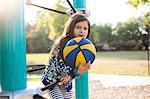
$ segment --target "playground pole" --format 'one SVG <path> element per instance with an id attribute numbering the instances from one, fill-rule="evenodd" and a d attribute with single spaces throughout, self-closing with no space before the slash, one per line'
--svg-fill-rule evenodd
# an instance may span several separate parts
<path id="1" fill-rule="evenodd" d="M 0 12 L 1 17 L 0 15 L 0 92 L 1 90 L 1 39 L 2 27 L 2 23 L 1 25 L 2 21 L 2 16 Z M 0 11 L 1 13 L 1 9 Z"/>
<path id="2" fill-rule="evenodd" d="M 75 80 L 75 87 L 76 99 L 88 99 L 89 95 L 88 97 L 88 72 L 85 72 L 85 73 L 81 75 L 78 79 Z M 75 9 L 85 9 L 86 7 L 86 0 L 73 0 L 73 5 Z"/>
<path id="3" fill-rule="evenodd" d="M 24 18 L 24 1 L 22 0 L 3 0 L 3 5 L 0 6 L 3 7 L 0 13 L 1 17 L 0 18 L 0 57 L 0 86 L 2 91 L 14 91 L 24 89 L 26 88 L 26 49 L 25 44 L 26 46 L 25 39 Z"/>

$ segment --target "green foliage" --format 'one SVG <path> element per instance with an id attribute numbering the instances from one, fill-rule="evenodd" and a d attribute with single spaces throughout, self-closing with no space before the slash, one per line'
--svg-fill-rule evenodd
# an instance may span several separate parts
<path id="1" fill-rule="evenodd" d="M 50 40 L 54 40 L 59 36 L 60 36 L 63 31 L 64 27 L 65 24 L 68 18 L 66 15 L 63 15 L 55 12 L 44 10 L 43 10 L 38 13 L 37 14 L 37 21 L 38 19 L 37 24 L 38 28 L 40 25 L 40 27 L 42 26 L 47 27 L 47 31 L 49 32 L 49 38 Z M 54 8 L 53 9 L 64 12 L 68 9 L 66 8 L 64 8 L 64 7 L 60 5 L 60 1 L 62 0 L 57 0 L 57 3 L 56 3 Z"/>
<path id="2" fill-rule="evenodd" d="M 41 12 L 46 13 L 47 18 L 46 23 L 48 23 L 48 26 L 46 27 L 48 27 L 50 31 L 49 34 L 49 38 L 50 40 L 54 40 L 62 34 L 64 27 L 65 24 L 68 18 L 66 15 L 63 15 L 55 12 L 47 11 L 42 12 L 44 11 Z M 57 1 L 54 8 L 56 10 L 64 12 L 68 9 L 60 5 L 61 0 L 57 0 Z"/>
<path id="3" fill-rule="evenodd" d="M 102 50 L 103 50 L 103 46 L 105 46 L 106 45 L 108 49 L 112 49 L 112 42 L 114 42 L 116 38 L 116 37 L 113 33 L 113 29 L 111 25 L 112 24 L 106 24 L 102 25 L 102 24 L 97 25 L 95 24 L 91 26 L 92 28 L 92 34 L 91 32 L 93 39 L 91 39 L 95 42 L 97 49 L 97 51 Z"/>
<path id="4" fill-rule="evenodd" d="M 149 13 L 147 13 L 144 18 L 131 18 L 127 21 L 125 22 L 121 22 L 116 25 L 113 29 L 111 24 L 93 24 L 91 27 L 91 32 L 90 37 L 91 41 L 95 43 L 97 47 L 98 46 L 102 47 L 106 44 L 109 48 L 116 47 L 119 49 L 117 50 L 127 50 L 129 46 L 131 50 L 132 49 L 136 49 L 142 48 L 141 32 L 143 31 L 145 27 L 143 26 L 149 27 L 150 21 Z M 26 42 L 27 48 L 27 52 L 49 52 L 49 50 L 50 50 L 54 40 L 61 35 L 62 31 L 63 33 L 64 26 L 68 18 L 66 15 L 64 15 L 57 13 L 45 10 L 44 10 L 37 12 L 36 18 L 36 22 L 34 25 L 26 24 L 26 31 L 27 37 Z M 60 0 L 57 0 L 57 3 L 55 4 L 55 8 L 52 9 L 54 9 L 65 12 L 67 8 L 64 7 L 60 5 Z M 145 25 L 142 24 L 144 23 Z"/>
<path id="5" fill-rule="evenodd" d="M 121 22 L 117 24 L 115 31 L 117 35 L 117 43 L 118 43 L 117 45 L 118 49 L 131 49 L 129 50 L 133 49 L 137 49 L 142 48 L 139 46 L 143 46 L 141 44 L 142 40 L 141 37 L 141 33 L 140 29 L 143 29 L 142 25 L 141 25 L 143 21 L 139 18 L 135 19 L 137 18 L 130 18 L 128 21 L 124 22 L 121 23 Z M 123 47 L 121 48 L 118 47 Z"/>
<path id="6" fill-rule="evenodd" d="M 139 29 L 140 25 L 137 20 L 137 19 L 132 18 L 130 19 L 126 22 L 122 23 L 118 23 L 116 27 L 116 32 L 118 36 L 118 41 L 120 42 L 124 42 L 124 43 L 130 40 L 133 40 L 138 41 L 139 40 L 141 35 L 140 36 L 140 32 Z"/>
<path id="7" fill-rule="evenodd" d="M 99 35 L 97 31 L 98 27 L 96 24 L 93 24 L 91 27 L 91 31 L 90 38 L 92 42 L 97 43 L 99 42 L 99 39 L 98 35 Z"/>
<path id="8" fill-rule="evenodd" d="M 139 4 L 140 5 L 144 5 L 148 7 L 146 8 L 149 9 L 150 3 L 150 1 L 148 0 L 128 0 L 128 4 L 132 5 L 134 8 L 138 9 Z M 144 24 L 143 24 L 145 28 L 150 28 L 150 12 L 143 12 L 144 16 Z"/>
<path id="9" fill-rule="evenodd" d="M 63 31 L 65 22 L 66 22 L 68 17 L 65 15 L 60 14 L 58 13 L 45 10 L 43 10 L 38 12 L 37 11 L 36 19 L 36 23 L 33 25 L 31 25 L 27 23 L 26 26 L 26 39 L 27 53 L 40 52 L 49 52 L 49 50 L 50 50 L 54 40 L 59 36 L 60 36 Z M 60 0 L 58 0 L 56 4 L 55 3 L 55 7 L 54 9 L 61 11 L 66 11 L 66 8 L 62 7 L 60 4 Z"/>
<path id="10" fill-rule="evenodd" d="M 133 7 L 137 8 L 139 4 L 148 4 L 149 2 L 149 0 L 128 0 L 128 4 L 132 5 Z"/>
<path id="11" fill-rule="evenodd" d="M 111 25 L 107 24 L 103 25 L 99 25 L 98 31 L 99 33 L 100 42 L 107 43 L 111 42 L 113 38 L 112 34 L 112 30 Z"/>
<path id="12" fill-rule="evenodd" d="M 133 17 L 128 20 L 129 21 L 123 22 L 119 22 L 116 26 L 115 28 L 112 28 L 111 24 L 97 24 L 99 25 L 93 24 L 91 27 L 92 30 L 91 35 L 91 40 L 96 44 L 97 48 L 101 50 L 106 44 L 107 46 L 109 51 L 110 50 L 114 49 L 115 46 L 116 50 L 136 50 L 141 49 L 143 48 L 141 32 L 144 30 L 143 23 L 143 18 L 139 17 L 140 18 L 135 18 Z"/>
<path id="13" fill-rule="evenodd" d="M 27 27 L 26 32 L 26 47 L 27 53 L 32 53 L 39 52 L 37 53 L 49 52 L 50 48 L 50 44 L 51 44 L 50 40 L 48 38 L 48 33 L 45 32 L 45 28 L 39 27 L 41 28 L 37 28 L 34 26 L 30 26 L 29 24 L 25 27 Z"/>
<path id="14" fill-rule="evenodd" d="M 112 41 L 113 37 L 112 32 L 113 30 L 111 25 L 109 24 L 100 25 L 102 24 L 97 25 L 95 24 L 91 26 L 92 30 L 91 36 L 92 35 L 93 36 L 93 40 L 97 43 L 107 43 Z"/>
<path id="15" fill-rule="evenodd" d="M 148 13 L 145 13 L 144 22 L 145 29 L 146 28 L 150 28 L 150 12 L 146 12 Z"/>

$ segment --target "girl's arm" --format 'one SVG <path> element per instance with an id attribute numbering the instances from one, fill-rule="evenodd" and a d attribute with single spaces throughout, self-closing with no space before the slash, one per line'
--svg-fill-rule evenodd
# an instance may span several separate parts
<path id="1" fill-rule="evenodd" d="M 73 69 L 70 73 L 70 75 L 72 78 L 72 79 L 76 77 L 78 77 L 85 72 L 89 70 L 91 66 L 91 62 L 89 61 L 84 67 L 80 62 L 78 66 Z M 78 67 L 78 68 L 77 69 L 77 67 Z"/>
<path id="2" fill-rule="evenodd" d="M 61 77 L 60 81 L 62 82 L 60 83 L 67 83 L 69 80 L 79 76 L 80 75 L 89 70 L 91 65 L 90 61 L 84 66 L 82 66 L 81 62 L 78 66 L 78 68 L 73 68 L 75 69 L 70 72 L 70 76 L 65 76 Z"/>
<path id="3" fill-rule="evenodd" d="M 79 75 L 80 75 L 87 71 L 91 68 L 91 64 L 90 61 L 84 66 L 83 67 L 81 63 L 79 63 L 78 67 L 78 71 L 77 71 Z"/>

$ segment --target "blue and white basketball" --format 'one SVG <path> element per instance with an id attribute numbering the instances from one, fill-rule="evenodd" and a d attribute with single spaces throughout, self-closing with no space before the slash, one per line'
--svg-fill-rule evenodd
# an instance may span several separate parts
<path id="1" fill-rule="evenodd" d="M 90 61 L 92 65 L 93 61 L 94 62 L 96 54 L 96 49 L 93 43 L 89 40 L 85 38 L 77 37 L 75 38 L 74 38 L 68 41 L 63 51 L 63 57 L 66 64 L 67 65 L 71 66 L 72 67 L 77 67 L 81 62 L 82 66 L 86 66 L 84 65 Z"/>

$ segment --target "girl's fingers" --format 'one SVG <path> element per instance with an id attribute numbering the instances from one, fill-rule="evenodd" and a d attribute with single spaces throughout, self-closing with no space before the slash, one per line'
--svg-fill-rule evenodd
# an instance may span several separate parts
<path id="1" fill-rule="evenodd" d="M 67 83 L 71 78 L 70 76 L 64 76 L 59 80 L 63 83 Z"/>
<path id="2" fill-rule="evenodd" d="M 91 65 L 91 61 L 90 60 L 87 64 L 89 67 Z"/>
<path id="3" fill-rule="evenodd" d="M 90 61 L 84 66 L 82 66 L 81 61 L 78 66 L 79 66 L 78 69 L 78 73 L 81 74 L 82 74 L 87 71 L 91 68 L 91 61 Z"/>
<path id="4" fill-rule="evenodd" d="M 90 70 L 91 66 L 88 66 L 88 70 Z"/>
<path id="5" fill-rule="evenodd" d="M 61 85 L 64 83 L 60 82 L 56 84 Z"/>
<path id="6" fill-rule="evenodd" d="M 62 82 L 60 83 L 66 83 L 66 80 L 64 79 L 60 81 Z"/>
<path id="7" fill-rule="evenodd" d="M 63 76 L 60 80 L 61 83 L 64 83 L 65 82 L 65 78 Z"/>
<path id="8" fill-rule="evenodd" d="M 91 62 L 90 60 L 87 64 L 87 69 L 89 70 L 91 67 Z"/>
<path id="9" fill-rule="evenodd" d="M 80 61 L 78 67 L 78 68 L 82 68 L 82 65 Z"/>
<path id="10" fill-rule="evenodd" d="M 63 81 L 64 79 L 64 77 L 61 77 L 60 81 Z"/>

